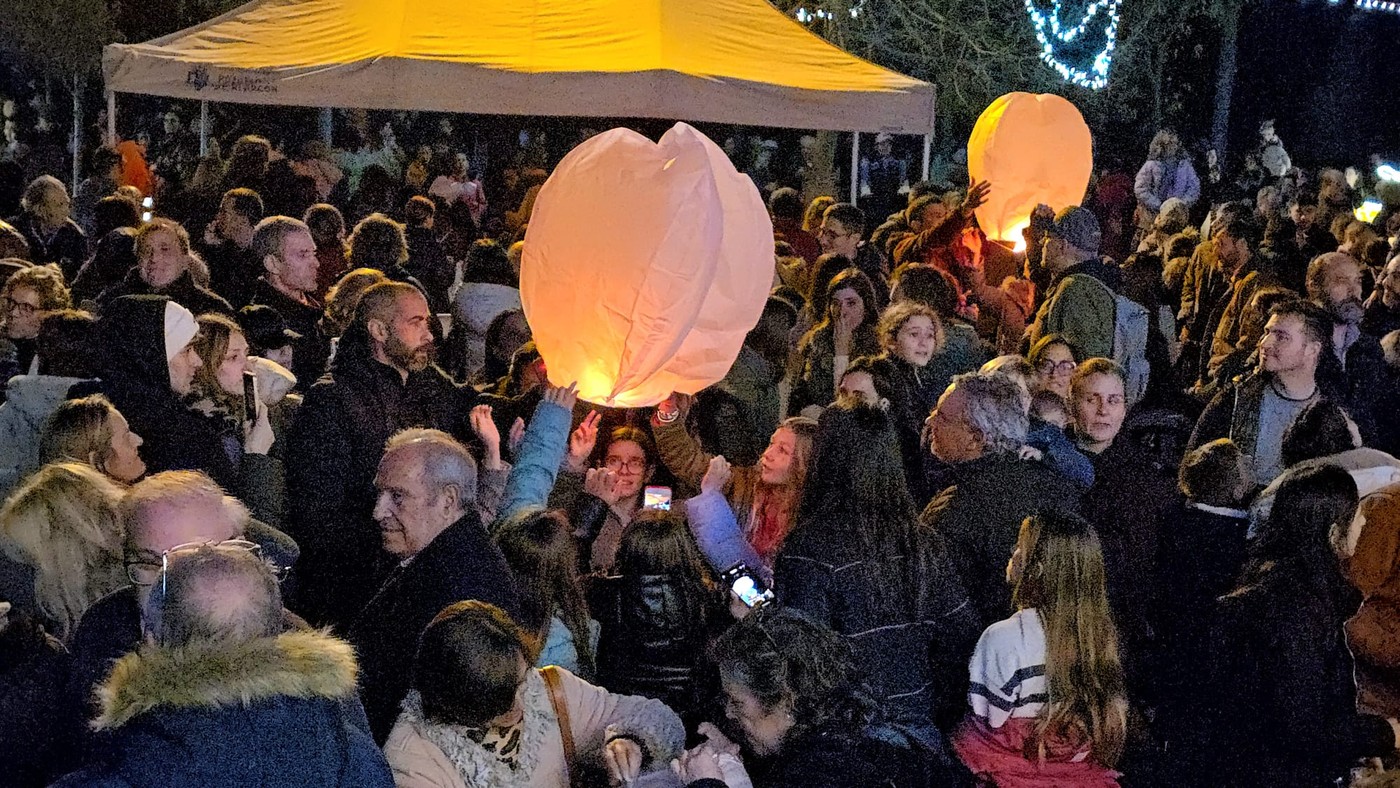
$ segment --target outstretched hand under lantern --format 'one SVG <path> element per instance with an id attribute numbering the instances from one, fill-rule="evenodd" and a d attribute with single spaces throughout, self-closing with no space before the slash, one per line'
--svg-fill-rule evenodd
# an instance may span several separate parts
<path id="1" fill-rule="evenodd" d="M 570 435 L 568 454 L 566 460 L 568 469 L 578 474 L 585 470 L 588 458 L 592 455 L 597 439 L 597 428 L 602 416 L 596 411 L 590 411 Z"/>
<path id="2" fill-rule="evenodd" d="M 971 217 L 977 208 L 981 207 L 985 203 L 991 191 L 989 181 L 974 182 L 970 187 L 960 207 L 962 214 L 966 217 Z"/>

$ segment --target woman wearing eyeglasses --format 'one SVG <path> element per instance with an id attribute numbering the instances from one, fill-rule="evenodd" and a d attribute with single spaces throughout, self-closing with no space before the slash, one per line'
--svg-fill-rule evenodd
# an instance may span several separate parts
<path id="1" fill-rule="evenodd" d="M 1077 352 L 1064 336 L 1057 334 L 1050 334 L 1042 337 L 1032 346 L 1027 357 L 1034 368 L 1036 375 L 1033 381 L 1033 390 L 1049 390 L 1068 402 L 1070 390 L 1070 378 L 1077 364 Z"/>
<path id="2" fill-rule="evenodd" d="M 632 520 L 642 510 L 644 490 L 656 471 L 658 458 L 655 444 L 645 432 L 635 427 L 618 427 L 608 436 L 600 467 L 588 471 L 586 465 L 597 441 L 597 427 L 602 417 L 596 411 L 589 413 L 570 437 L 568 455 L 551 503 L 569 510 L 575 527 L 582 539 L 580 560 L 587 556 L 587 570 L 606 574 L 612 572 L 623 533 Z"/>

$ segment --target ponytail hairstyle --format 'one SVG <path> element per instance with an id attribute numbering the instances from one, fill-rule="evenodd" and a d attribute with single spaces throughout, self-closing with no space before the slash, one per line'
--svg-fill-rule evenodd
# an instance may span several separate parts
<path id="1" fill-rule="evenodd" d="M 1121 757 L 1125 742 L 1128 704 L 1116 630 L 1106 595 L 1104 563 L 1099 538 L 1089 522 L 1072 513 L 1046 512 L 1025 519 L 1017 542 L 1024 567 L 1014 589 L 1013 600 L 1018 609 L 1036 608 L 1044 627 L 1046 646 L 1045 672 L 1049 698 L 1026 755 L 1031 758 L 1030 746 L 1036 747 L 1035 760 L 1044 760 L 1049 739 L 1086 737 L 1096 761 L 1111 768 Z"/>

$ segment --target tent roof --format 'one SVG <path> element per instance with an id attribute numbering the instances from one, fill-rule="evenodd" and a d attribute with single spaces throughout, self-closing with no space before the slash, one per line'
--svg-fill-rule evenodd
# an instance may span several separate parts
<path id="1" fill-rule="evenodd" d="M 934 86 L 869 63 L 828 43 L 762 0 L 255 0 L 209 22 L 143 44 L 107 46 L 103 57 L 108 90 L 225 102 L 504 114 L 662 118 L 815 129 L 925 133 L 932 131 Z"/>

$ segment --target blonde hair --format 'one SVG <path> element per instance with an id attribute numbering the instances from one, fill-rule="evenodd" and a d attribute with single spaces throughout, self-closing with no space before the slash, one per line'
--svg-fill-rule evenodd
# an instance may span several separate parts
<path id="1" fill-rule="evenodd" d="M 46 465 L 29 478 L 9 499 L 0 514 L 4 551 L 10 558 L 35 568 L 35 596 L 40 610 L 56 625 L 57 635 L 66 640 L 87 608 L 102 596 L 126 584 L 122 556 L 123 533 L 117 509 L 123 494 L 121 486 L 85 463 L 64 462 Z"/>
<path id="2" fill-rule="evenodd" d="M 1047 740 L 1057 737 L 1083 735 L 1098 763 L 1112 767 L 1121 756 L 1127 734 L 1127 696 L 1116 631 L 1107 600 L 1104 563 L 1099 538 L 1091 525 L 1078 515 L 1050 511 L 1025 519 L 1018 538 L 1024 568 L 1012 594 L 1017 609 L 1036 609 L 1045 630 L 1045 673 L 1049 699 L 1036 726 L 1035 743 L 1041 760 L 1046 756 Z"/>
<path id="3" fill-rule="evenodd" d="M 325 318 L 329 328 L 334 331 L 333 336 L 338 336 L 344 332 L 352 322 L 360 300 L 368 289 L 378 284 L 390 281 L 382 271 L 370 268 L 357 268 L 346 273 L 331 287 L 326 296 Z"/>
<path id="4" fill-rule="evenodd" d="M 815 232 L 821 225 L 826 209 L 835 204 L 836 200 L 833 196 L 822 195 L 813 199 L 804 212 L 803 218 L 802 229 L 808 232 Z"/>
<path id="5" fill-rule="evenodd" d="M 73 461 L 88 463 L 105 472 L 105 463 L 111 457 L 113 436 L 112 418 L 119 413 L 108 398 L 99 393 L 78 399 L 65 401 L 50 415 L 41 432 L 39 458 L 41 463 Z"/>

